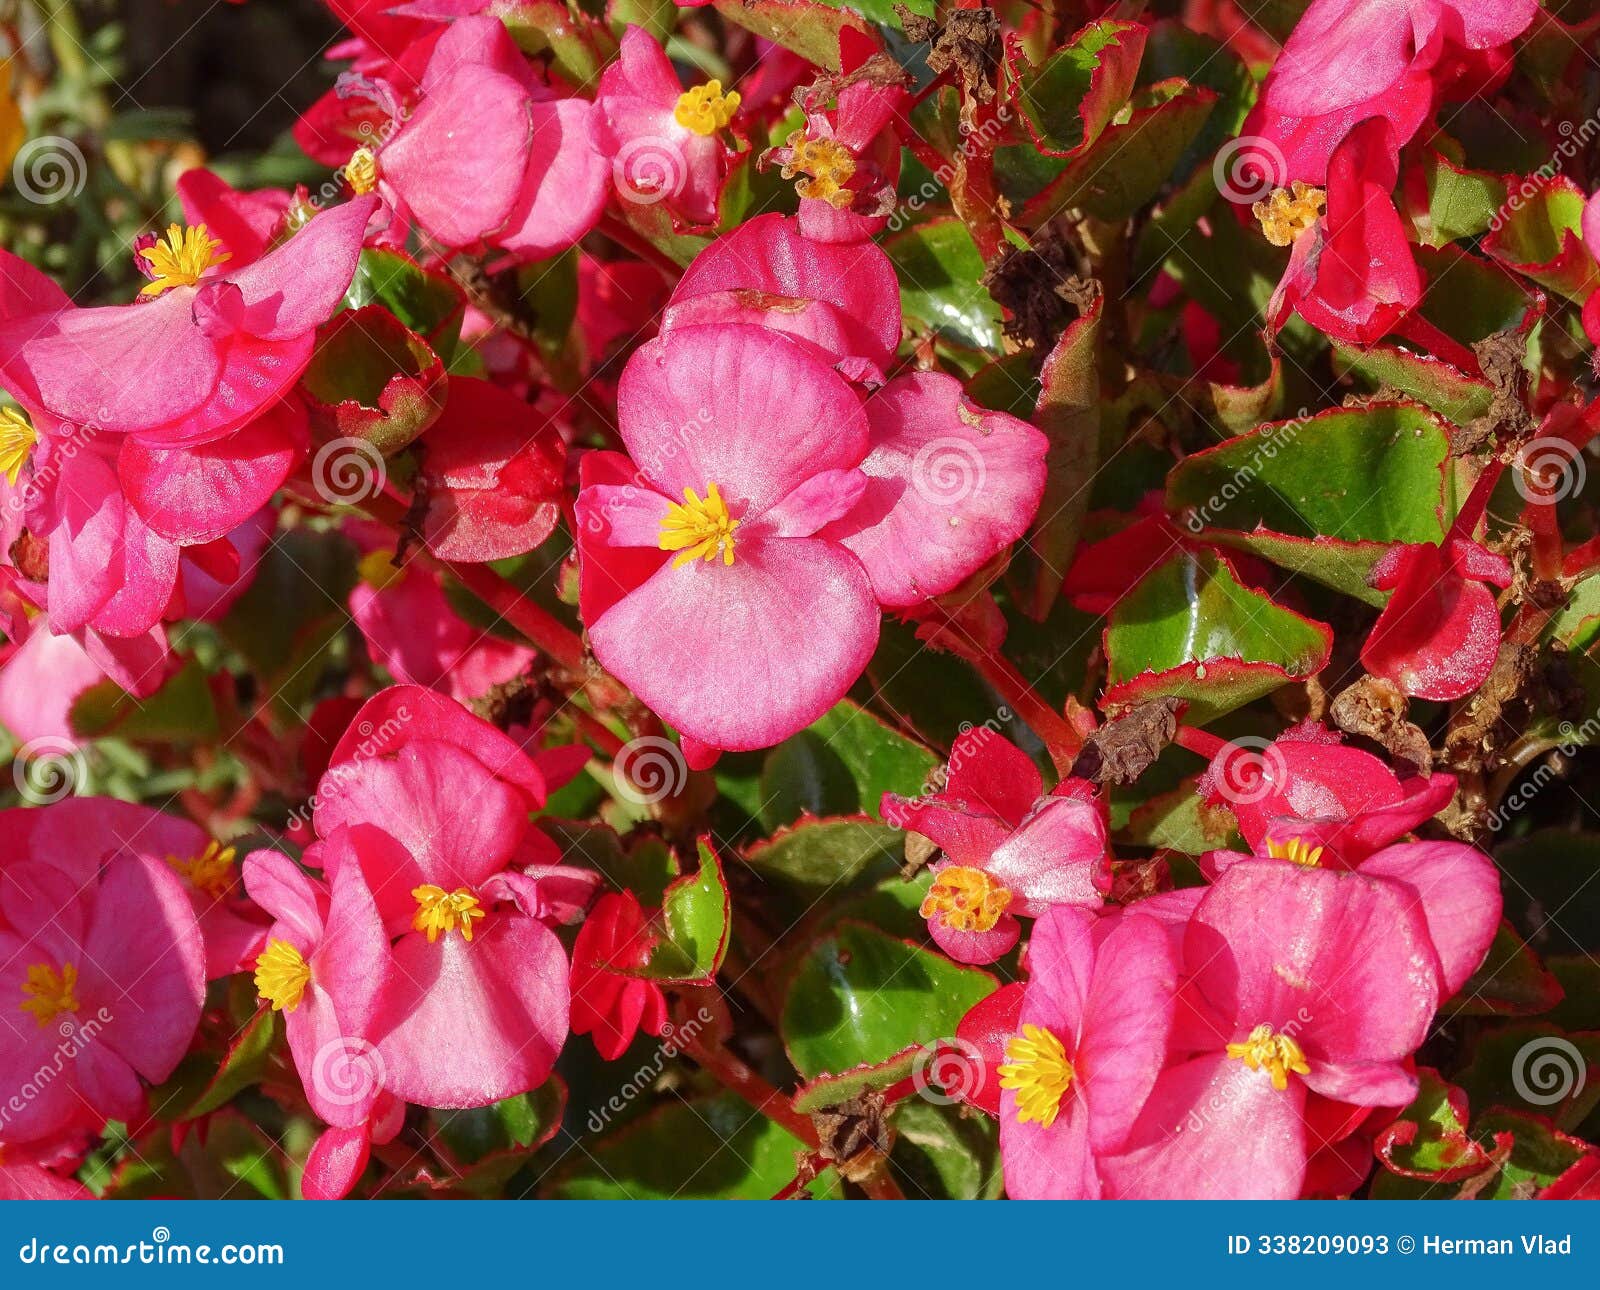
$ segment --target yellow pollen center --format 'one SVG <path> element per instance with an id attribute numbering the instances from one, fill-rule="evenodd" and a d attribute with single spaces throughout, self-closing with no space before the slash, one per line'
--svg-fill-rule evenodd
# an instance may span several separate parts
<path id="1" fill-rule="evenodd" d="M 736 90 L 723 93 L 720 81 L 713 79 L 682 93 L 675 104 L 673 115 L 676 122 L 696 135 L 706 137 L 729 125 L 741 101 L 741 96 Z"/>
<path id="2" fill-rule="evenodd" d="M 707 484 L 707 496 L 703 501 L 692 488 L 684 488 L 684 504 L 668 503 L 668 513 L 661 519 L 658 545 L 661 550 L 679 552 L 672 564 L 675 568 L 700 557 L 710 562 L 720 554 L 724 566 L 732 566 L 735 556 L 734 531 L 741 522 L 732 517 L 715 481 Z"/>
<path id="3" fill-rule="evenodd" d="M 1289 189 L 1275 188 L 1267 198 L 1254 203 L 1252 209 L 1268 241 L 1275 246 L 1290 246 L 1299 234 L 1310 228 L 1323 213 L 1326 205 L 1326 192 L 1296 179 Z"/>
<path id="4" fill-rule="evenodd" d="M 419 906 L 411 924 L 414 929 L 425 933 L 429 942 L 433 944 L 441 933 L 446 934 L 453 930 L 459 930 L 464 940 L 472 942 L 475 920 L 482 920 L 486 915 L 477 897 L 469 888 L 461 887 L 450 893 L 433 884 L 425 884 L 414 889 L 411 894 Z"/>
<path id="5" fill-rule="evenodd" d="M 234 887 L 236 848 L 223 846 L 211 840 L 200 854 L 186 859 L 168 855 L 168 865 L 193 887 L 214 900 L 221 900 L 229 895 Z"/>
<path id="6" fill-rule="evenodd" d="M 170 225 L 164 241 L 160 240 L 138 252 L 154 279 L 141 290 L 141 295 L 158 295 L 174 287 L 195 285 L 208 269 L 231 257 L 230 253 L 222 250 L 222 243 L 210 236 L 204 224 L 185 228 L 175 223 Z"/>
<path id="7" fill-rule="evenodd" d="M 404 576 L 405 570 L 395 565 L 390 551 L 380 549 L 367 553 L 358 561 L 357 570 L 361 581 L 376 590 L 382 590 L 394 584 Z"/>
<path id="8" fill-rule="evenodd" d="M 941 917 L 945 924 L 954 930 L 966 932 L 985 932 L 991 930 L 1011 903 L 1012 893 L 980 869 L 964 866 L 948 866 L 938 872 L 919 910 L 924 918 Z"/>
<path id="9" fill-rule="evenodd" d="M 1288 1076 L 1290 1072 L 1304 1076 L 1310 1072 L 1303 1050 L 1290 1035 L 1275 1033 L 1271 1025 L 1264 1023 L 1254 1027 L 1245 1042 L 1227 1044 L 1226 1053 L 1229 1058 L 1242 1060 L 1250 1071 L 1266 1070 L 1270 1075 L 1274 1089 L 1281 1091 L 1287 1088 Z"/>
<path id="10" fill-rule="evenodd" d="M 1017 1118 L 1019 1122 L 1036 1121 L 1048 1129 L 1057 1116 L 1074 1077 L 1074 1069 L 1059 1038 L 1049 1029 L 1025 1022 L 1021 1034 L 1010 1037 L 1005 1046 L 1006 1063 L 998 1067 L 1002 1089 L 1015 1091 L 1017 1095 Z"/>
<path id="11" fill-rule="evenodd" d="M 300 951 L 287 942 L 275 938 L 269 940 L 267 946 L 257 958 L 254 979 L 259 996 L 270 1003 L 273 1011 L 293 1012 L 299 1005 L 311 980 L 311 970 Z"/>
<path id="12" fill-rule="evenodd" d="M 376 189 L 378 176 L 377 155 L 372 149 L 363 146 L 356 148 L 342 170 L 343 177 L 354 194 L 358 196 L 372 193 Z"/>
<path id="13" fill-rule="evenodd" d="M 1303 838 L 1295 837 L 1286 840 L 1268 839 L 1266 848 L 1270 857 L 1288 860 L 1302 867 L 1318 867 L 1324 850 L 1322 846 L 1312 847 Z"/>
<path id="14" fill-rule="evenodd" d="M 8 484 L 15 486 L 37 442 L 37 433 L 26 416 L 18 410 L 9 406 L 0 407 L 0 473 L 6 477 Z"/>
<path id="15" fill-rule="evenodd" d="M 21 1010 L 32 1014 L 41 1029 L 62 1013 L 77 1013 L 81 1006 L 74 993 L 78 980 L 78 972 L 72 963 L 63 964 L 59 972 L 47 963 L 36 963 L 28 968 L 22 988 Z"/>
<path id="16" fill-rule="evenodd" d="M 848 149 L 831 139 L 807 140 L 800 129 L 788 135 L 786 143 L 791 155 L 780 171 L 786 181 L 802 174 L 808 177 L 795 184 L 800 197 L 825 201 L 841 210 L 851 206 L 855 196 L 846 186 L 855 173 L 856 163 Z"/>

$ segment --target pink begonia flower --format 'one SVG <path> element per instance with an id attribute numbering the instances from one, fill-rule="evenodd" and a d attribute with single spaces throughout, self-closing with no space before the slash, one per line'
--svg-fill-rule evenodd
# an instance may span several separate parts
<path id="1" fill-rule="evenodd" d="M 806 238 L 795 219 L 770 213 L 753 218 L 711 244 L 690 265 L 675 288 L 661 320 L 663 336 L 675 327 L 719 323 L 750 323 L 787 333 L 815 346 L 828 362 L 846 362 L 850 379 L 869 372 L 879 384 L 901 339 L 902 321 L 898 281 L 890 258 L 874 243 L 831 244 Z"/>
<path id="2" fill-rule="evenodd" d="M 602 72 L 596 102 L 615 138 L 617 151 L 612 163 L 613 181 L 623 201 L 645 204 L 663 203 L 690 224 L 708 224 L 716 218 L 718 200 L 731 153 L 721 134 L 733 121 L 742 96 L 735 90 L 724 92 L 720 81 L 714 79 L 685 89 L 658 41 L 642 28 L 629 25 L 622 36 L 618 58 Z"/>
<path id="3" fill-rule="evenodd" d="M 307 863 L 325 865 L 331 872 L 327 883 L 312 878 L 286 856 L 273 851 L 256 851 L 244 861 L 244 881 L 251 898 L 274 919 L 253 965 L 257 992 L 269 1007 L 282 1013 L 289 1047 L 313 1112 L 332 1126 L 349 1127 L 365 1122 L 384 1086 L 382 1060 L 373 1046 L 372 1035 L 380 996 L 392 974 L 387 936 L 357 863 L 347 863 L 355 848 L 347 830 L 342 829 L 307 850 Z"/>
<path id="4" fill-rule="evenodd" d="M 0 1201 L 27 1200 L 92 1200 L 94 1195 L 84 1186 L 74 1179 L 25 1158 L 20 1158 L 22 1149 L 0 1142 Z"/>
<path id="5" fill-rule="evenodd" d="M 613 1062 L 624 1054 L 638 1032 L 661 1035 L 668 1020 L 665 994 L 657 983 L 627 973 L 646 965 L 655 941 L 646 927 L 637 897 L 629 890 L 603 894 L 587 915 L 578 932 L 573 949 L 571 977 L 571 1029 L 574 1034 L 590 1034 L 600 1057 Z"/>
<path id="6" fill-rule="evenodd" d="M 1042 775 L 1029 757 L 1003 737 L 981 728 L 962 735 L 953 746 L 946 783 L 940 792 L 913 799 L 885 793 L 880 808 L 886 821 L 930 837 L 945 854 L 933 867 L 935 880 L 920 908 L 935 942 L 956 961 L 975 964 L 991 963 L 1012 949 L 1021 934 L 1018 917 L 1039 918 L 1054 905 L 1100 906 L 1111 882 L 1106 811 L 1086 782 L 1067 780 L 1051 796 L 1044 796 Z"/>
<path id="7" fill-rule="evenodd" d="M 1027 952 L 1028 977 L 1016 1031 L 1005 1043 L 1005 1062 L 1000 1067 L 1000 1144 L 1007 1194 L 1013 1199 L 1099 1199 L 1103 1191 L 1097 1161 L 1123 1147 L 1165 1061 L 1178 981 L 1178 955 L 1162 925 L 1140 914 L 1135 909 L 1105 920 L 1081 910 L 1051 908 L 1036 923 Z"/>
<path id="8" fill-rule="evenodd" d="M 397 568 L 392 561 L 394 535 L 369 531 L 368 526 L 348 525 L 366 551 L 358 564 L 359 580 L 349 595 L 349 610 L 372 655 L 398 682 L 434 688 L 464 703 L 527 671 L 535 656 L 533 649 L 491 635 L 469 624 L 450 607 L 440 575 L 424 561 L 412 558 Z"/>
<path id="9" fill-rule="evenodd" d="M 47 738 L 63 748 L 79 745 L 69 718 L 73 705 L 82 692 L 106 678 L 105 674 L 79 643 L 69 636 L 52 634 L 44 617 L 24 621 L 20 636 L 12 636 L 13 650 L 0 652 L 0 722 L 21 744 Z"/>
<path id="10" fill-rule="evenodd" d="M 144 1081 L 159 1083 L 172 1073 L 195 1035 L 204 994 L 205 948 L 189 897 L 160 852 L 171 820 L 155 811 L 105 799 L 74 798 L 47 807 L 0 812 L 0 829 L 7 840 L 6 859 L 0 863 L 0 997 L 10 1001 L 0 1012 L 0 1106 L 7 1108 L 3 1128 L 7 1142 L 30 1143 L 78 1127 L 88 1110 L 97 1130 L 110 1118 L 136 1123 L 145 1113 Z M 105 818 L 116 807 L 116 824 Z"/>
<path id="11" fill-rule="evenodd" d="M 1167 1066 L 1157 1081 L 1122 1154 L 1099 1161 L 1107 1196 L 1160 1198 L 1294 1198 L 1302 1189 L 1309 1152 L 1305 1115 L 1309 1093 L 1358 1106 L 1404 1106 L 1414 1097 L 1417 1081 L 1405 1063 L 1424 1040 L 1439 1000 L 1439 962 L 1422 915 L 1400 885 L 1355 873 L 1248 859 L 1232 865 L 1201 895 L 1183 933 L 1183 975 Z"/>
<path id="12" fill-rule="evenodd" d="M 320 213 L 292 237 L 254 263 L 235 269 L 203 229 L 171 231 L 158 245 L 140 251 L 153 278 L 136 303 L 79 309 L 50 280 L 14 255 L 0 253 L 7 285 L 0 293 L 0 383 L 34 418 L 41 434 L 70 436 L 80 427 L 98 437 L 127 434 L 141 458 L 139 475 L 163 479 L 172 448 L 210 443 L 243 426 L 285 394 L 310 359 L 316 329 L 340 304 L 354 272 L 366 225 L 377 199 L 365 196 Z"/>
<path id="13" fill-rule="evenodd" d="M 357 874 L 376 904 L 393 969 L 376 1000 L 371 1032 L 382 1089 L 405 1101 L 445 1108 L 480 1106 L 533 1089 L 546 1079 L 568 1031 L 568 972 L 565 952 L 547 923 L 573 921 L 592 898 L 599 875 L 561 865 L 554 842 L 529 824 L 529 812 L 545 802 L 545 777 L 537 761 L 499 731 L 443 696 L 415 687 L 393 687 L 364 706 L 334 754 L 317 792 L 313 821 L 320 838 L 317 855 L 335 886 Z"/>
<path id="14" fill-rule="evenodd" d="M 1440 544 L 1403 544 L 1390 549 L 1368 574 L 1371 586 L 1392 592 L 1361 650 L 1361 660 L 1370 673 L 1391 680 L 1412 697 L 1446 701 L 1461 698 L 1475 691 L 1491 673 L 1501 644 L 1500 611 L 1489 586 L 1509 587 L 1514 570 L 1505 556 L 1490 551 L 1472 538 L 1502 467 L 1494 463 L 1484 471 Z"/>
<path id="15" fill-rule="evenodd" d="M 174 185 L 188 226 L 204 226 L 227 254 L 229 270 L 237 270 L 263 257 L 280 238 L 287 234 L 292 194 L 283 189 L 237 190 L 212 171 L 200 166 L 182 173 Z"/>
<path id="16" fill-rule="evenodd" d="M 609 139 L 599 109 L 582 99 L 560 98 L 543 86 L 499 19 L 471 16 L 458 19 L 438 38 L 421 77 L 419 97 L 399 128 L 376 149 L 376 182 L 436 241 L 449 249 L 486 244 L 529 260 L 562 252 L 583 237 L 598 221 L 610 183 Z"/>
<path id="17" fill-rule="evenodd" d="M 1444 810 L 1455 794 L 1456 778 L 1446 772 L 1400 777 L 1381 759 L 1361 749 L 1343 746 L 1341 735 L 1309 720 L 1289 730 L 1261 751 L 1228 743 L 1219 749 L 1197 787 L 1209 805 L 1226 807 L 1235 817 L 1242 835 L 1253 850 L 1262 851 L 1272 837 L 1315 836 L 1315 844 L 1326 849 L 1329 862 L 1348 869 Z"/>
<path id="18" fill-rule="evenodd" d="M 185 559 L 180 566 L 179 584 L 182 595 L 183 612 L 186 617 L 212 622 L 221 621 L 235 602 L 252 584 L 277 523 L 276 509 L 268 505 L 227 534 L 225 543 L 211 543 L 207 547 L 231 552 L 233 559 L 205 568 L 190 559 Z"/>
<path id="19" fill-rule="evenodd" d="M 782 178 L 795 180 L 800 199 L 799 227 L 806 236 L 825 243 L 861 242 L 883 230 L 894 207 L 901 166 L 901 144 L 895 121 L 905 113 L 909 100 L 899 67 L 886 57 L 874 57 L 871 44 L 852 45 L 844 29 L 841 34 L 842 85 L 828 77 L 803 93 L 804 125 L 763 156 L 762 165 L 780 165 Z M 829 98 L 836 100 L 833 109 L 824 107 Z"/>
<path id="20" fill-rule="evenodd" d="M 1043 491 L 1045 437 L 1016 418 L 973 408 L 955 378 L 930 372 L 900 378 L 864 403 L 840 376 L 786 336 L 748 325 L 680 327 L 636 351 L 618 383 L 618 428 L 632 459 L 606 451 L 585 455 L 576 512 L 581 575 L 580 610 L 598 661 L 702 750 L 763 748 L 779 741 L 826 713 L 861 674 L 877 642 L 880 605 L 906 607 L 950 589 L 1023 534 Z M 955 488 L 944 472 L 952 468 L 964 478 Z"/>

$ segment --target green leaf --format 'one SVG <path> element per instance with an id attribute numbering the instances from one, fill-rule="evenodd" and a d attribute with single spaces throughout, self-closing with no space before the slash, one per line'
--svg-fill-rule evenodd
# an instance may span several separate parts
<path id="1" fill-rule="evenodd" d="M 1020 58 L 1013 57 L 1011 70 L 1019 96 L 1017 105 L 1041 152 L 1065 157 L 1095 140 L 1107 128 L 1132 91 L 1145 42 L 1145 28 L 1135 23 L 1104 20 L 1088 24 L 1037 68 L 1019 64 Z"/>
<path id="2" fill-rule="evenodd" d="M 1581 223 L 1586 194 L 1570 179 L 1560 174 L 1543 179 L 1531 178 L 1518 186 L 1496 218 L 1496 225 L 1482 243 L 1482 250 L 1525 276 L 1575 302 L 1583 303 L 1600 284 L 1600 268 L 1583 245 Z"/>
<path id="3" fill-rule="evenodd" d="M 99 738 L 113 733 L 125 740 L 183 744 L 215 740 L 221 732 L 215 704 L 204 670 L 191 658 L 152 695 L 138 700 L 110 680 L 99 682 L 80 693 L 72 702 L 68 719 L 75 735 L 84 739 Z"/>
<path id="4" fill-rule="evenodd" d="M 1090 502 L 1090 487 L 1098 464 L 1101 424 L 1099 375 L 1100 329 L 1104 298 L 1097 294 L 1086 312 L 1070 324 L 1042 364 L 1038 402 L 1031 420 L 1048 438 L 1046 486 L 1034 531 L 1018 556 L 1033 567 L 1020 608 L 1039 622 L 1048 616 L 1060 592 L 1062 580 L 1071 561 Z"/>
<path id="5" fill-rule="evenodd" d="M 448 384 L 443 363 L 426 341 L 403 324 L 385 307 L 375 305 L 339 313 L 318 331 L 316 349 L 301 382 L 315 428 L 326 438 L 355 438 L 371 444 L 387 457 L 399 452 L 435 422 L 443 410 Z"/>
<path id="6" fill-rule="evenodd" d="M 1419 1092 L 1412 1104 L 1390 1125 L 1381 1131 L 1374 1143 L 1375 1153 L 1388 1170 L 1401 1176 L 1443 1182 L 1468 1178 L 1494 1165 L 1493 1157 L 1467 1133 L 1468 1101 L 1464 1091 L 1442 1079 L 1435 1070 L 1419 1066 Z"/>
<path id="7" fill-rule="evenodd" d="M 1460 239 L 1477 236 L 1489 230 L 1506 198 L 1505 180 L 1489 172 L 1464 169 L 1431 148 L 1423 148 L 1410 162 L 1402 189 L 1401 215 L 1412 223 L 1412 241 L 1436 248 Z"/>
<path id="8" fill-rule="evenodd" d="M 188 1054 L 166 1083 L 151 1091 L 150 1102 L 154 1112 L 164 1120 L 173 1121 L 187 1120 L 216 1111 L 244 1089 L 260 1082 L 279 1031 L 277 1013 L 263 1006 L 249 1020 L 232 1041 L 219 1063 L 201 1051 Z"/>
<path id="9" fill-rule="evenodd" d="M 726 1094 L 666 1105 L 597 1141 L 586 1141 L 581 1156 L 542 1192 L 546 1197 L 569 1199 L 767 1199 L 782 1190 L 796 1175 L 796 1155 L 805 1144 L 734 1096 Z M 820 1180 L 812 1185 L 813 1194 L 824 1194 L 828 1184 Z"/>
<path id="10" fill-rule="evenodd" d="M 920 792 L 939 763 L 933 751 L 888 727 L 856 703 L 845 699 L 807 728 L 768 753 L 761 772 L 761 818 L 773 829 L 805 816 L 827 816 L 867 814 L 879 819 L 882 795 L 891 792 L 910 797 Z"/>
<path id="11" fill-rule="evenodd" d="M 578 5 L 559 0 L 507 0 L 494 8 L 522 52 L 548 61 L 551 69 L 562 79 L 581 91 L 592 88 L 603 68 L 616 52 L 618 42 L 603 23 L 587 15 Z"/>
<path id="12" fill-rule="evenodd" d="M 565 1090 L 559 1078 L 552 1078 L 535 1090 L 483 1107 L 465 1110 L 428 1110 L 435 1145 L 444 1149 L 452 1163 L 468 1166 L 497 1155 L 530 1153 L 557 1133 L 566 1101 Z"/>
<path id="13" fill-rule="evenodd" d="M 1520 1023 L 1480 1034 L 1469 1065 L 1457 1077 L 1474 1106 L 1496 1106 L 1527 1111 L 1550 1119 L 1559 1129 L 1576 1129 L 1600 1101 L 1600 1032 L 1565 1032 L 1545 1023 Z"/>
<path id="14" fill-rule="evenodd" d="M 744 855 L 747 863 L 764 877 L 777 877 L 793 885 L 819 894 L 851 885 L 860 875 L 883 862 L 898 865 L 903 857 L 904 832 L 864 817 L 851 818 L 807 819 L 751 847 Z"/>
<path id="15" fill-rule="evenodd" d="M 1335 341 L 1332 346 L 1332 360 L 1336 374 L 1360 377 L 1372 390 L 1391 390 L 1412 397 L 1459 425 L 1465 425 L 1488 412 L 1493 400 L 1493 388 L 1485 381 L 1465 375 L 1450 363 L 1427 354 L 1417 353 L 1380 343 L 1364 349 Z"/>
<path id="16" fill-rule="evenodd" d="M 840 70 L 839 33 L 847 26 L 870 36 L 874 30 L 864 19 L 845 9 L 809 0 L 713 0 L 713 6 L 724 19 L 798 54 L 809 61 L 836 73 Z"/>
<path id="17" fill-rule="evenodd" d="M 908 1099 L 900 1103 L 893 1118 L 897 1136 L 891 1155 L 891 1166 L 908 1199 L 997 1199 L 1003 1191 L 996 1122 L 988 1117 L 963 1114 L 963 1108 L 953 1105 L 936 1105 L 917 1099 Z"/>
<path id="18" fill-rule="evenodd" d="M 1117 835 L 1120 840 L 1132 845 L 1175 850 L 1191 856 L 1227 846 L 1235 833 L 1226 829 L 1219 833 L 1214 818 L 1206 812 L 1196 786 L 1198 777 L 1189 777 L 1172 790 L 1152 795 L 1147 791 L 1133 794 L 1135 805 L 1125 826 Z"/>
<path id="19" fill-rule="evenodd" d="M 990 973 L 953 963 L 944 956 L 887 935 L 863 923 L 845 922 L 810 946 L 791 980 L 780 1023 L 780 1032 L 796 1068 L 807 1077 L 886 1060 L 907 1049 L 952 1035 L 966 1011 L 996 988 Z"/>
<path id="20" fill-rule="evenodd" d="M 1256 96 L 1256 84 L 1238 54 L 1214 38 L 1189 29 L 1180 20 L 1162 19 L 1151 25 L 1137 79 L 1142 86 L 1179 79 L 1216 93 L 1218 100 L 1179 169 L 1186 173 L 1192 160 L 1213 155 L 1219 147 L 1238 132 Z"/>
<path id="21" fill-rule="evenodd" d="M 403 252 L 384 248 L 363 248 L 344 302 L 349 308 L 358 309 L 376 305 L 384 307 L 413 332 L 426 339 L 438 354 L 447 359 L 455 352 L 465 307 L 465 294 L 456 281 L 443 273 L 425 268 Z"/>
<path id="22" fill-rule="evenodd" d="M 676 880 L 667 888 L 663 903 L 663 939 L 654 947 L 649 962 L 638 974 L 657 980 L 702 983 L 715 976 L 726 953 L 731 926 L 731 899 L 719 859 L 711 846 L 703 839 L 697 844 L 699 871 Z"/>
<path id="23" fill-rule="evenodd" d="M 965 224 L 957 218 L 943 218 L 921 223 L 885 239 L 882 245 L 894 265 L 899 280 L 902 306 L 907 322 L 964 345 L 992 352 L 1002 348 L 1001 310 L 982 283 L 985 264 Z"/>
<path id="24" fill-rule="evenodd" d="M 1188 723 L 1203 724 L 1292 680 L 1308 676 L 1326 664 L 1332 640 L 1329 629 L 1240 584 L 1224 560 L 1210 552 L 1181 553 L 1151 571 L 1113 609 L 1105 635 L 1109 679 L 1103 703 L 1118 706 L 1168 694 L 1189 700 Z"/>
<path id="25" fill-rule="evenodd" d="M 1503 924 L 1497 931 L 1483 963 L 1447 1006 L 1449 1010 L 1467 1015 L 1536 1015 L 1546 1012 L 1561 1001 L 1561 985 L 1543 966 L 1533 951 L 1508 924 Z"/>

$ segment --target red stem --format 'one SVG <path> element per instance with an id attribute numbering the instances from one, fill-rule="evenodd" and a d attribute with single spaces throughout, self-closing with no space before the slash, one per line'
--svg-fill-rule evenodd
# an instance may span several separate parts
<path id="1" fill-rule="evenodd" d="M 569 670 L 581 673 L 586 669 L 586 655 L 582 640 L 566 626 L 528 599 L 516 588 L 486 565 L 439 561 L 443 566 L 468 589 L 555 661 Z"/>
<path id="2" fill-rule="evenodd" d="M 684 1047 L 683 1051 L 727 1089 L 815 1151 L 819 1146 L 817 1131 L 811 1120 L 795 1111 L 789 1099 L 722 1046 L 708 1046 L 697 1038 Z"/>

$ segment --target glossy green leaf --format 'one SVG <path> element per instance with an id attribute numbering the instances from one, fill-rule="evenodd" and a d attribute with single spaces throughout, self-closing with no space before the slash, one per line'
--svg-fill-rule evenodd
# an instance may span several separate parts
<path id="1" fill-rule="evenodd" d="M 844 1072 L 860 1064 L 884 1061 L 908 1048 L 952 1035 L 965 1011 L 996 988 L 994 978 L 987 972 L 956 964 L 940 954 L 886 935 L 867 924 L 845 921 L 806 951 L 791 981 L 779 1028 L 796 1068 L 808 1078 L 823 1072 Z"/>
<path id="2" fill-rule="evenodd" d="M 896 270 L 907 324 L 982 350 L 998 351 L 1002 346 L 1001 310 L 982 283 L 985 265 L 967 227 L 958 219 L 946 218 L 915 225 L 884 240 L 883 245 Z"/>
<path id="3" fill-rule="evenodd" d="M 1018 107 L 1040 150 L 1064 157 L 1096 139 L 1108 127 L 1131 93 L 1145 41 L 1145 27 L 1132 23 L 1104 20 L 1088 24 L 1038 67 L 1012 66 L 1019 91 Z"/>
<path id="4" fill-rule="evenodd" d="M 663 937 L 654 948 L 649 961 L 640 974 L 656 979 L 699 983 L 712 978 L 720 967 L 727 949 L 731 926 L 731 899 L 719 858 L 709 844 L 703 839 L 697 845 L 699 871 L 676 880 L 667 888 L 663 902 Z"/>
<path id="5" fill-rule="evenodd" d="M 767 753 L 760 777 L 760 817 L 772 828 L 791 823 L 805 814 L 816 816 L 867 814 L 879 819 L 881 799 L 887 791 L 909 796 L 920 792 L 939 762 L 927 747 L 885 725 L 878 717 L 845 699 L 806 729 Z"/>
<path id="6" fill-rule="evenodd" d="M 442 357 L 449 359 L 457 342 L 465 306 L 465 293 L 454 279 L 443 273 L 422 266 L 403 252 L 386 248 L 364 247 L 344 301 L 352 310 L 381 304 L 412 331 L 425 338 Z"/>
<path id="7" fill-rule="evenodd" d="M 954 1200 L 997 1199 L 1003 1190 L 996 1122 L 986 1116 L 965 1114 L 959 1105 L 937 1105 L 914 1098 L 901 1102 L 893 1118 L 897 1136 L 891 1156 L 891 1168 L 908 1199 L 945 1199 Z"/>
<path id="8" fill-rule="evenodd" d="M 1492 1156 L 1467 1133 L 1468 1103 L 1464 1091 L 1442 1079 L 1436 1071 L 1423 1067 L 1418 1070 L 1419 1090 L 1414 1102 L 1377 1136 L 1374 1146 L 1379 1159 L 1391 1172 L 1407 1177 L 1443 1182 L 1469 1177 L 1493 1166 Z"/>
<path id="9" fill-rule="evenodd" d="M 1491 172 L 1468 170 L 1432 149 L 1423 148 L 1408 167 L 1406 183 L 1402 186 L 1401 215 L 1410 219 L 1414 241 L 1437 248 L 1460 239 L 1477 236 L 1489 230 L 1506 199 L 1506 182 Z"/>
<path id="10" fill-rule="evenodd" d="M 1600 284 L 1600 268 L 1582 244 L 1581 219 L 1587 195 L 1570 178 L 1558 174 L 1544 181 L 1516 186 L 1482 245 L 1485 252 L 1547 288 L 1581 304 Z"/>
<path id="11" fill-rule="evenodd" d="M 862 873 L 881 863 L 899 864 L 903 857 L 904 832 L 864 817 L 851 818 L 807 819 L 750 848 L 745 855 L 746 863 L 764 877 L 776 877 L 795 886 L 820 894 L 851 885 Z"/>
<path id="12" fill-rule="evenodd" d="M 1465 425 L 1489 412 L 1493 397 L 1493 388 L 1483 380 L 1465 375 L 1452 365 L 1429 355 L 1409 351 L 1393 345 L 1378 344 L 1364 349 L 1335 341 L 1332 346 L 1334 371 L 1359 377 L 1373 390 L 1393 391 L 1412 397 L 1456 424 Z"/>
<path id="13" fill-rule="evenodd" d="M 409 329 L 383 306 L 374 305 L 339 313 L 318 332 L 316 348 L 301 383 L 314 426 L 323 438 L 355 438 L 371 444 L 386 456 L 399 452 L 432 425 L 442 412 L 448 390 L 444 365 L 425 339 Z"/>

